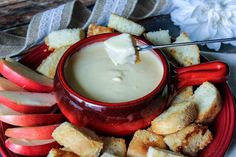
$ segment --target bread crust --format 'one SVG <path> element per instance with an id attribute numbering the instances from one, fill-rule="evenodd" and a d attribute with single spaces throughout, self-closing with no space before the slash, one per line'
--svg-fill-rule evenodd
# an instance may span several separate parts
<path id="1" fill-rule="evenodd" d="M 212 104 L 211 108 L 208 111 L 203 114 L 199 114 L 195 122 L 198 123 L 208 124 L 212 122 L 216 117 L 221 110 L 222 106 L 221 107 L 222 102 L 221 101 L 221 97 L 219 93 L 217 93 L 217 97 Z"/>
<path id="2" fill-rule="evenodd" d="M 84 38 L 85 33 L 83 32 L 85 31 L 79 28 L 75 28 L 73 29 L 63 29 L 55 31 L 52 32 L 48 34 L 48 36 L 44 39 L 45 43 L 48 47 L 48 51 L 49 49 L 50 51 L 56 49 L 66 46 L 70 46 L 77 42 L 78 41 Z"/>
<path id="3" fill-rule="evenodd" d="M 120 157 L 124 157 L 126 156 L 126 152 L 127 150 L 125 140 L 121 138 L 109 137 L 103 137 L 102 139 L 104 143 L 103 150 L 102 148 L 102 153 L 106 153 L 116 156 Z"/>
<path id="4" fill-rule="evenodd" d="M 147 154 L 147 157 L 184 157 L 182 154 L 173 152 L 168 150 L 157 148 L 159 147 L 149 147 Z"/>
<path id="5" fill-rule="evenodd" d="M 200 63 L 200 51 L 197 45 L 192 45 L 190 46 L 183 46 L 179 47 L 167 48 L 167 52 L 182 66 L 188 66 L 198 64 Z M 173 43 L 185 42 L 189 42 L 191 41 L 187 33 L 183 32 L 184 33 L 181 33 L 179 37 L 177 37 L 175 42 Z"/>
<path id="6" fill-rule="evenodd" d="M 103 153 L 100 157 L 118 157 L 120 156 L 116 156 L 112 154 L 107 153 Z"/>
<path id="7" fill-rule="evenodd" d="M 110 27 L 120 32 L 125 33 L 126 33 L 138 36 L 142 35 L 145 30 L 145 28 L 143 26 L 136 23 L 128 19 L 112 13 L 113 14 L 110 14 L 109 22 L 108 23 L 108 27 Z"/>
<path id="8" fill-rule="evenodd" d="M 130 143 L 128 148 L 127 157 L 146 157 L 147 149 L 148 151 L 149 146 L 152 146 L 161 148 L 165 149 L 167 148 L 166 145 L 163 140 L 163 137 L 152 132 L 145 130 L 140 130 L 136 131 Z"/>
<path id="9" fill-rule="evenodd" d="M 153 44 L 155 45 L 170 44 L 171 44 L 171 38 L 169 34 L 169 30 L 158 30 L 160 31 L 156 31 L 144 33 L 144 37 Z"/>
<path id="10" fill-rule="evenodd" d="M 88 28 L 87 35 L 87 37 L 94 36 L 95 35 L 109 33 L 113 33 L 114 31 L 115 30 L 109 27 L 100 26 L 95 24 L 90 24 Z"/>
<path id="11" fill-rule="evenodd" d="M 79 157 L 79 156 L 72 152 L 66 151 L 60 149 L 52 148 L 49 153 L 47 157 Z"/>
<path id="12" fill-rule="evenodd" d="M 165 111 L 151 122 L 151 130 L 157 134 L 164 135 L 174 133 L 182 129 L 187 126 L 195 120 L 197 116 L 197 110 L 195 104 L 190 102 L 181 102 L 183 103 L 178 103 L 174 104 L 171 106 Z"/>
<path id="13" fill-rule="evenodd" d="M 179 91 L 179 93 L 175 96 L 171 102 L 171 104 L 174 104 L 183 102 L 188 101 L 192 101 L 193 91 L 193 86 L 188 86 L 186 87 L 185 87 Z"/>
<path id="14" fill-rule="evenodd" d="M 99 137 L 92 131 L 88 129 L 84 128 L 78 128 L 74 126 L 67 122 L 65 122 L 63 123 L 53 131 L 52 136 L 58 143 L 66 148 L 66 150 L 73 152 L 81 157 L 98 157 L 102 148 L 103 148 L 103 143 Z"/>
<path id="15" fill-rule="evenodd" d="M 198 151 L 201 150 L 207 146 L 213 139 L 211 132 L 209 131 L 207 126 L 205 126 L 198 124 L 193 123 L 185 128 L 175 133 L 165 136 L 164 139 L 165 142 L 169 147 L 172 151 L 185 154 L 186 155 L 192 156 L 196 156 Z"/>
<path id="16" fill-rule="evenodd" d="M 51 53 L 47 58 L 43 60 L 41 64 L 37 67 L 36 71 L 37 71 L 42 74 L 48 77 L 49 78 L 53 79 L 55 75 L 57 66 L 59 62 L 59 61 L 63 55 L 69 47 L 67 46 L 68 47 L 63 47 L 53 50 L 55 51 Z"/>
<path id="17" fill-rule="evenodd" d="M 221 96 L 219 92 L 215 86 L 211 83 L 209 82 L 205 82 L 194 92 L 193 99 L 193 100 L 196 105 L 199 112 L 195 122 L 197 123 L 208 124 L 212 122 L 216 117 L 220 111 L 222 107 L 222 101 Z M 213 97 L 213 100 L 209 100 L 208 101 L 209 97 Z M 211 96 L 207 96 L 207 94 L 211 94 Z M 203 95 L 201 94 L 202 92 L 203 94 Z M 208 103 L 205 103 L 206 102 Z"/>

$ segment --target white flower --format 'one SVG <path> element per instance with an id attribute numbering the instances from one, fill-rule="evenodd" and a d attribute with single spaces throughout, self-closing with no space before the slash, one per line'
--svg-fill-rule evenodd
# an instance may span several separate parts
<path id="1" fill-rule="evenodd" d="M 175 25 L 179 25 L 182 32 L 187 32 L 192 40 L 195 41 L 210 39 L 228 38 L 232 37 L 236 37 L 236 0 L 173 0 L 172 2 L 175 8 L 171 13 L 171 18 Z M 217 51 L 220 49 L 221 43 L 215 43 L 213 44 L 207 44 L 208 47 L 216 50 Z M 225 42 L 231 44 L 236 46 L 236 42 Z"/>

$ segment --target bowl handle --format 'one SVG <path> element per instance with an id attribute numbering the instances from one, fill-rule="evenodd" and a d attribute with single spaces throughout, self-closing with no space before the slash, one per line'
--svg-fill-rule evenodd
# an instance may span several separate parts
<path id="1" fill-rule="evenodd" d="M 227 78 L 229 72 L 229 68 L 227 64 L 223 62 L 219 61 L 211 61 L 213 62 L 201 63 L 203 64 L 194 65 L 186 67 L 176 68 L 175 70 L 177 77 L 176 77 L 178 81 L 177 86 L 178 89 L 187 86 L 199 85 L 206 81 L 208 81 L 214 83 L 219 83 L 224 82 L 228 79 Z"/>

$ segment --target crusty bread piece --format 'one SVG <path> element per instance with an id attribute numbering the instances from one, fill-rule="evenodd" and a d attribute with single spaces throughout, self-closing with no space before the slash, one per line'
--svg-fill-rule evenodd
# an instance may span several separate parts
<path id="1" fill-rule="evenodd" d="M 192 101 L 193 91 L 193 87 L 191 86 L 187 86 L 189 87 L 185 87 L 182 89 L 181 90 L 174 98 L 171 103 L 172 104 L 180 103 L 186 101 Z"/>
<path id="2" fill-rule="evenodd" d="M 101 151 L 103 147 L 103 143 L 99 137 L 92 131 L 88 129 L 84 128 L 78 128 L 74 126 L 67 122 L 65 122 L 63 123 L 53 131 L 52 136 L 59 144 L 63 146 L 68 150 L 72 152 L 73 152 L 81 157 L 95 157 L 99 156 L 100 152 Z"/>
<path id="3" fill-rule="evenodd" d="M 107 137 L 103 137 L 102 139 L 104 143 L 103 150 L 102 148 L 102 153 L 106 153 L 116 156 L 120 157 L 124 157 L 126 156 L 126 152 L 127 150 L 125 140 L 121 138 Z"/>
<path id="4" fill-rule="evenodd" d="M 171 42 L 171 38 L 169 34 L 169 30 L 158 30 L 160 31 L 155 31 L 146 33 L 145 32 L 144 37 L 153 44 L 155 45 L 170 44 Z"/>
<path id="5" fill-rule="evenodd" d="M 56 71 L 57 66 L 61 58 L 66 51 L 69 47 L 67 45 L 66 47 L 62 47 L 54 50 L 54 52 L 50 54 L 47 58 L 43 60 L 41 64 L 37 67 L 36 71 L 37 71 L 42 74 L 52 79 L 54 78 Z"/>
<path id="6" fill-rule="evenodd" d="M 213 138 L 211 133 L 208 129 L 207 126 L 203 126 L 199 124 L 194 124 L 194 123 L 175 133 L 165 136 L 164 139 L 165 142 L 169 147 L 172 151 L 182 153 L 186 155 L 195 156 L 199 150 L 201 150 L 205 147 L 211 142 Z"/>
<path id="7" fill-rule="evenodd" d="M 101 34 L 110 33 L 114 32 L 114 29 L 107 27 L 101 26 L 94 24 L 90 24 L 88 28 L 87 34 L 87 38 L 88 37 L 95 35 Z"/>
<path id="8" fill-rule="evenodd" d="M 200 63 L 200 51 L 197 45 L 193 45 L 189 46 L 182 46 L 170 48 L 167 49 L 167 51 L 180 65 L 184 66 L 188 66 L 198 64 Z M 190 42 L 191 41 L 188 36 L 187 33 L 181 33 L 179 37 L 177 37 L 175 42 L 174 43 L 186 42 Z"/>
<path id="9" fill-rule="evenodd" d="M 112 13 L 113 14 L 110 14 L 109 22 L 108 23 L 108 27 L 110 27 L 120 32 L 124 33 L 128 33 L 133 35 L 140 36 L 145 30 L 146 29 L 142 26 L 130 20 L 120 16 Z"/>
<path id="10" fill-rule="evenodd" d="M 112 154 L 107 153 L 103 153 L 100 157 L 118 157 L 120 156 L 116 156 Z"/>
<path id="11" fill-rule="evenodd" d="M 47 156 L 48 157 L 79 157 L 79 156 L 72 152 L 66 151 L 60 149 L 52 148 Z"/>
<path id="12" fill-rule="evenodd" d="M 216 87 L 211 83 L 209 82 L 205 82 L 195 90 L 193 97 L 193 101 L 196 105 L 198 111 L 198 115 L 196 121 L 198 123 L 208 123 L 212 122 L 220 111 L 222 107 L 221 103 L 222 103 L 220 94 Z"/>
<path id="13" fill-rule="evenodd" d="M 50 50 L 56 49 L 61 47 L 70 46 L 77 42 L 78 41 L 84 38 L 84 31 L 82 29 L 78 28 L 76 29 L 64 29 L 56 31 L 51 32 L 45 39 L 45 42 L 48 46 Z"/>
<path id="14" fill-rule="evenodd" d="M 168 150 L 157 148 L 159 147 L 149 147 L 147 154 L 147 157 L 184 157 L 182 154 L 173 152 Z"/>
<path id="15" fill-rule="evenodd" d="M 127 157 L 146 157 L 147 151 L 150 145 L 151 146 L 157 147 L 165 149 L 166 147 L 166 145 L 163 140 L 163 137 L 152 132 L 145 130 L 140 130 L 136 131 L 130 143 L 128 148 Z"/>
<path id="16" fill-rule="evenodd" d="M 195 104 L 191 102 L 180 102 L 182 103 L 178 103 L 171 106 L 165 111 L 151 122 L 151 130 L 156 133 L 161 135 L 165 135 L 169 134 L 174 133 L 182 129 L 187 126 L 195 120 L 197 115 L 197 112 Z"/>

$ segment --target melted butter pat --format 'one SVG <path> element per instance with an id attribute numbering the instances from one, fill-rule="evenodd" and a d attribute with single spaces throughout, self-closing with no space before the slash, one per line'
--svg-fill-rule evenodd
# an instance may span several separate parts
<path id="1" fill-rule="evenodd" d="M 106 52 L 105 47 L 103 42 L 98 42 L 100 43 L 95 43 L 83 48 L 79 52 L 72 55 L 68 61 L 65 69 L 65 73 L 66 79 L 70 86 L 76 91 L 82 95 L 91 99 L 104 102 L 108 102 L 113 103 L 130 101 L 144 96 L 151 92 L 160 82 L 162 78 L 163 74 L 163 67 L 159 59 L 156 55 L 151 52 L 144 53 L 140 53 L 143 62 L 136 64 L 130 64 L 114 65 Z"/>

